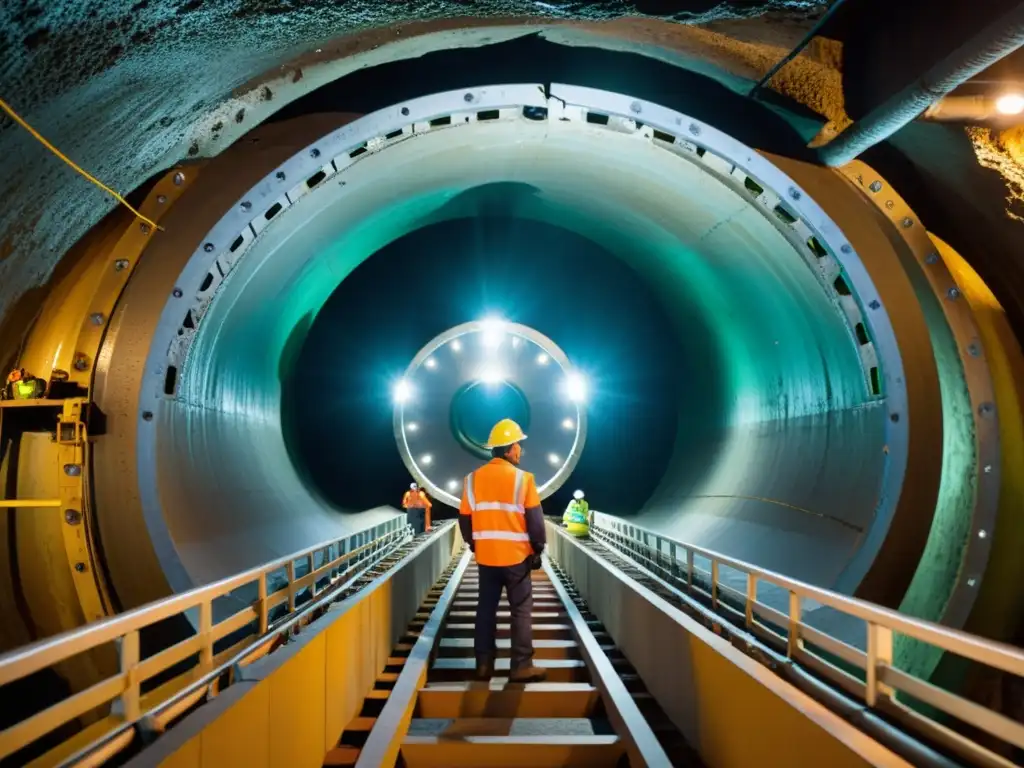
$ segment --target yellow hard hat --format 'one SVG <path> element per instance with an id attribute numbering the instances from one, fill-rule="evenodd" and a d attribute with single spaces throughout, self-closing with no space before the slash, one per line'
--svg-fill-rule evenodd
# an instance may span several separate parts
<path id="1" fill-rule="evenodd" d="M 498 422 L 491 430 L 486 448 L 493 448 L 509 446 L 526 439 L 528 437 L 523 432 L 521 428 L 515 421 L 506 418 Z"/>

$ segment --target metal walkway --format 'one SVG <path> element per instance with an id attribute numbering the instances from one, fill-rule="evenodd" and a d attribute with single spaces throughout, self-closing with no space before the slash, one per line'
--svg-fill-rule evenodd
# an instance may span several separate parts
<path id="1" fill-rule="evenodd" d="M 1024 726 L 896 668 L 892 659 L 893 635 L 901 635 L 1024 677 L 1024 652 L 821 590 L 597 513 L 591 539 L 580 542 L 549 523 L 549 560 L 535 576 L 534 632 L 538 663 L 549 668 L 549 682 L 524 686 L 507 683 L 507 612 L 497 677 L 490 685 L 471 682 L 475 567 L 451 521 L 416 539 L 403 521 L 342 541 L 328 542 L 249 572 L 0 656 L 0 686 L 59 664 L 74 655 L 114 643 L 119 664 L 89 688 L 34 713 L 0 733 L 0 758 L 5 764 L 170 766 L 471 765 L 770 765 L 1013 766 L 1013 749 L 1024 749 Z M 867 643 L 863 651 L 805 623 L 801 614 L 813 603 L 864 623 Z M 140 654 L 140 632 L 177 613 L 191 617 L 196 633 L 149 656 Z M 736 590 L 737 572 L 746 579 L 746 590 Z"/>

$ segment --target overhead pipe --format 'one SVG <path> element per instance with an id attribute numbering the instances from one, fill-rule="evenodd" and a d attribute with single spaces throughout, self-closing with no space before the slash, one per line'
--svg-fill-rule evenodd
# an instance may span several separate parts
<path id="1" fill-rule="evenodd" d="M 1024 3 L 1019 3 L 1014 9 L 989 24 L 978 34 L 955 50 L 914 82 L 857 121 L 819 150 L 819 158 L 826 165 L 836 167 L 850 162 L 871 147 L 885 140 L 920 115 L 931 105 L 1006 56 L 1024 45 Z"/>

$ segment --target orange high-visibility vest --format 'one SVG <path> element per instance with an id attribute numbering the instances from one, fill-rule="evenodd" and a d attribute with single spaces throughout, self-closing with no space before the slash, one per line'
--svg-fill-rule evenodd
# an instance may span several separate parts
<path id="1" fill-rule="evenodd" d="M 406 492 L 403 498 L 402 503 L 403 508 L 429 508 L 431 505 L 425 494 L 422 490 L 412 491 L 411 490 Z"/>
<path id="2" fill-rule="evenodd" d="M 534 476 L 501 459 L 494 459 L 465 478 L 460 510 L 461 515 L 471 515 L 472 533 L 476 558 L 479 565 L 496 566 L 517 565 L 533 554 L 526 521 L 526 509 L 539 506 L 540 501 Z"/>

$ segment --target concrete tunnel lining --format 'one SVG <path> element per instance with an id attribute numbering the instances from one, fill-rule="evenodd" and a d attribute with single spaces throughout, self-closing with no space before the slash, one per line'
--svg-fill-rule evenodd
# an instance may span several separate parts
<path id="1" fill-rule="evenodd" d="M 370 152 L 344 170 L 344 188 L 333 179 L 287 208 L 288 227 L 272 221 L 249 248 L 205 315 L 179 379 L 176 400 L 164 396 L 166 354 L 187 305 L 170 294 L 174 286 L 187 298 L 197 294 L 211 266 L 255 212 L 263 211 L 295 180 L 308 178 L 346 142 L 349 149 L 416 119 L 417 110 L 452 113 L 466 108 L 460 92 L 442 109 L 437 96 L 406 103 L 410 116 L 389 109 L 351 124 L 315 144 L 323 153 L 315 159 L 309 147 L 280 167 L 288 183 L 271 174 L 247 197 L 252 212 L 241 209 L 242 200 L 224 201 L 234 210 L 203 241 L 215 244 L 212 253 L 200 246 L 186 267 L 163 290 L 170 297 L 151 347 L 138 420 L 138 469 L 147 525 L 169 584 L 179 590 L 345 532 L 347 518 L 327 508 L 302 484 L 288 461 L 279 422 L 278 355 L 291 324 L 320 305 L 350 269 L 401 233 L 445 215 L 444 193 L 494 181 L 497 167 L 508 177 L 543 188 L 547 202 L 531 215 L 558 217 L 559 207 L 585 213 L 575 225 L 595 236 L 608 234 L 612 249 L 635 258 L 635 243 L 661 243 L 639 267 L 652 276 L 665 275 L 666 245 L 676 239 L 690 245 L 690 264 L 699 268 L 698 246 L 728 262 L 731 253 L 759 249 L 773 269 L 747 272 L 746 286 L 765 279 L 775 282 L 774 314 L 748 316 L 741 326 L 717 324 L 719 355 L 732 378 L 726 455 L 736 459 L 755 438 L 770 452 L 787 451 L 787 437 L 803 439 L 806 428 L 753 437 L 748 427 L 779 421 L 778 400 L 764 397 L 771 381 L 781 381 L 799 415 L 819 418 L 827 433 L 846 430 L 847 440 L 830 439 L 824 458 L 833 481 L 860 472 L 844 489 L 869 488 L 867 496 L 850 495 L 844 511 L 856 525 L 887 527 L 901 479 L 900 434 L 907 423 L 886 421 L 886 408 L 870 404 L 848 323 L 780 226 L 754 209 L 740 191 L 642 138 L 592 126 L 525 121 L 469 124 L 396 141 L 383 152 Z M 731 544 L 752 533 L 762 544 L 762 564 L 779 567 L 774 553 L 785 552 L 787 571 L 804 562 L 806 579 L 832 585 L 845 565 L 866 572 L 872 553 L 858 552 L 850 528 L 815 515 L 784 513 L 770 533 L 763 528 L 764 509 L 737 498 L 705 531 L 727 554 L 730 542 L 721 529 L 736 531 Z M 790 320 L 796 348 L 793 356 L 776 358 L 758 381 L 749 350 L 769 342 L 770 321 L 794 309 L 804 323 Z M 899 357 L 882 308 L 870 318 L 872 337 L 892 351 L 881 355 L 890 409 L 900 410 Z M 732 150 L 754 177 L 793 189 L 767 161 L 701 123 L 701 144 Z M 837 254 L 847 242 L 807 196 L 791 195 L 792 208 L 806 213 L 820 239 Z M 785 460 L 767 466 L 780 495 L 804 484 L 808 454 L 791 447 L 790 473 L 780 472 Z M 843 417 L 827 417 L 829 400 L 823 396 L 823 360 L 849 379 L 836 404 Z M 847 276 L 863 302 L 878 298 L 852 254 L 843 254 Z M 701 192 L 682 207 L 673 186 L 685 177 Z M 644 104 L 649 126 L 661 118 L 670 131 L 677 114 Z M 728 297 L 735 286 L 720 284 L 704 295 L 687 297 L 709 310 L 709 296 Z M 602 222 L 625 222 L 624 208 L 634 213 L 634 230 L 602 227 Z M 425 153 L 433 146 L 439 175 L 425 174 Z M 865 441 L 875 449 L 876 461 L 853 460 Z M 584 170 L 610 177 L 578 186 Z M 730 270 L 749 270 L 750 259 L 734 258 Z M 746 455 L 740 469 L 757 468 L 757 455 Z M 531 104 L 541 93 L 536 86 L 528 96 L 511 101 Z M 609 94 L 606 112 L 619 113 L 622 106 Z M 885 459 L 877 441 L 885 436 L 892 448 Z M 493 89 L 474 92 L 482 98 L 499 98 Z M 829 485 L 811 490 L 836 499 Z M 650 520 L 660 514 L 657 506 L 647 505 Z M 882 509 L 864 501 L 881 497 Z M 470 151 L 468 132 L 479 133 Z M 669 498 L 664 485 L 654 499 Z"/>

